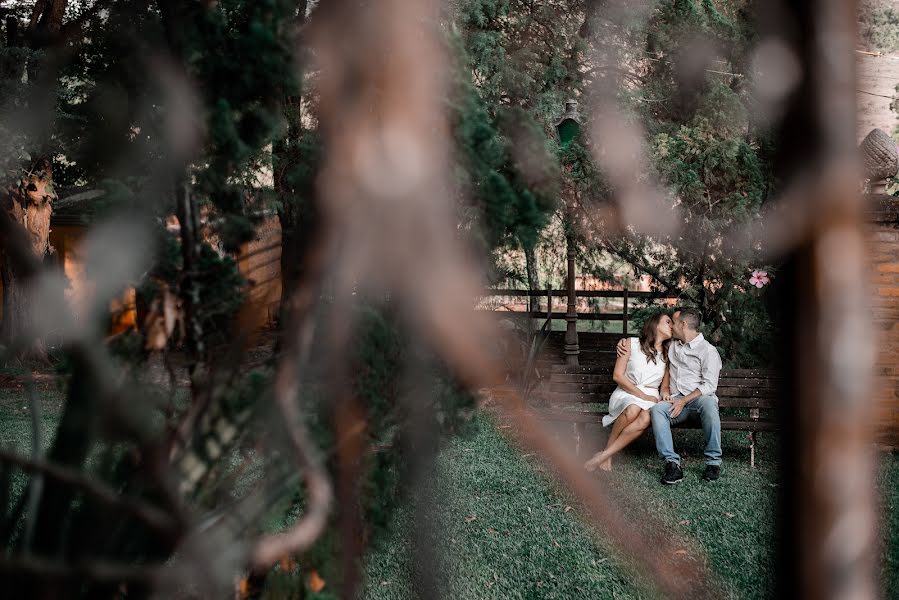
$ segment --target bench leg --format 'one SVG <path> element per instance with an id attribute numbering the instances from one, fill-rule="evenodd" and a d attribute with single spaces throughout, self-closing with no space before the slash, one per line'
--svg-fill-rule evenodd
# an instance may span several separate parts
<path id="1" fill-rule="evenodd" d="M 575 457 L 580 457 L 581 453 L 582 437 L 584 429 L 584 424 L 580 423 L 574 423 L 575 447 Z"/>
<path id="2" fill-rule="evenodd" d="M 755 452 L 756 432 L 753 431 L 749 433 L 750 449 L 750 459 L 751 467 L 755 469 Z"/>

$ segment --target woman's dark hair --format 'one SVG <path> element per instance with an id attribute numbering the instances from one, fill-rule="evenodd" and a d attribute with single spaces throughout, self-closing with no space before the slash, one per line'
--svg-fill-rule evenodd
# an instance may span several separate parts
<path id="1" fill-rule="evenodd" d="M 641 330 L 639 337 L 640 347 L 642 351 L 652 363 L 656 363 L 656 352 L 655 348 L 656 340 L 656 331 L 659 323 L 663 317 L 668 314 L 664 312 L 659 312 L 646 320 Z M 668 357 L 668 350 L 671 340 L 669 339 L 662 342 L 662 353 L 663 361 L 667 363 Z"/>

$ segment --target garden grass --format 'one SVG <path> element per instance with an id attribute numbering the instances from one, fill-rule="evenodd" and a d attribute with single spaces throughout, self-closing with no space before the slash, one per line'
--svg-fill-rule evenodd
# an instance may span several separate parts
<path id="1" fill-rule="evenodd" d="M 489 418 L 481 416 L 475 435 L 450 441 L 436 462 L 435 475 L 438 479 L 444 589 L 446 598 L 654 598 L 659 593 L 635 575 L 630 568 L 580 517 L 577 505 L 534 456 L 524 455 L 510 444 Z M 639 516 L 642 509 L 651 513 L 671 535 L 692 540 L 723 598 L 771 598 L 774 571 L 776 478 L 774 435 L 762 436 L 758 469 L 750 468 L 745 434 L 724 432 L 725 464 L 719 482 L 702 482 L 702 439 L 699 431 L 676 432 L 675 445 L 684 458 L 685 480 L 677 486 L 660 486 L 660 465 L 647 435 L 620 456 L 611 475 L 597 478 L 597 485 L 607 485 L 629 499 L 623 511 L 628 517 Z M 365 598 L 384 600 L 414 597 L 410 580 L 410 505 L 398 510 L 390 536 L 377 545 L 367 558 Z M 899 456 L 881 455 L 877 484 L 883 495 L 881 532 L 884 544 L 881 568 L 887 599 L 899 596 Z M 640 530 L 648 525 L 638 520 L 632 526 Z"/>
<path id="2" fill-rule="evenodd" d="M 879 462 L 877 477 L 877 487 L 880 492 L 879 498 L 880 502 L 879 510 L 882 550 L 881 567 L 880 571 L 883 579 L 884 598 L 899 599 L 899 452 L 894 452 L 890 454 L 884 454 Z"/>
<path id="3" fill-rule="evenodd" d="M 653 598 L 658 596 L 581 517 L 578 505 L 535 456 L 517 450 L 489 417 L 481 415 L 469 435 L 449 440 L 435 464 L 441 581 L 446 598 Z M 745 434 L 724 432 L 725 462 L 721 481 L 711 484 L 700 481 L 702 438 L 698 431 L 680 431 L 675 434 L 676 447 L 684 458 L 686 480 L 677 486 L 663 487 L 658 482 L 660 467 L 648 435 L 619 456 L 612 475 L 597 478 L 597 485 L 606 485 L 628 498 L 622 511 L 630 518 L 648 510 L 670 534 L 692 540 L 708 570 L 716 577 L 724 598 L 760 598 L 770 596 L 774 556 L 774 506 L 777 492 L 774 435 L 760 436 L 759 468 L 750 468 Z M 411 580 L 413 545 L 410 539 L 413 502 L 402 502 L 386 535 L 377 541 L 365 559 L 365 599 L 382 600 L 415 597 Z M 899 454 L 880 454 L 877 475 L 882 548 L 880 566 L 885 598 L 899 598 Z M 5 385 L 0 388 L 0 445 L 26 455 L 31 453 L 31 415 L 24 389 Z M 54 385 L 38 383 L 37 390 L 41 406 L 43 451 L 49 447 L 65 394 Z M 638 519 L 632 526 L 638 529 L 650 527 Z M 321 596 L 333 593 L 327 586 Z"/>

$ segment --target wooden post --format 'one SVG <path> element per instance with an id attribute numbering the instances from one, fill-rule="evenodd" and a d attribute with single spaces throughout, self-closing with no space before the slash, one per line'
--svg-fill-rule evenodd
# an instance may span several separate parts
<path id="1" fill-rule="evenodd" d="M 626 287 L 623 292 L 623 335 L 626 337 L 628 334 L 628 290 Z"/>
<path id="2" fill-rule="evenodd" d="M 748 435 L 750 443 L 750 463 L 752 468 L 755 468 L 756 433 L 752 430 Z"/>
<path id="3" fill-rule="evenodd" d="M 583 442 L 582 438 L 585 432 L 585 428 L 583 423 L 574 423 L 575 443 L 574 455 L 579 459 L 582 455 L 582 446 Z"/>
<path id="4" fill-rule="evenodd" d="M 549 323 L 547 327 L 547 335 L 549 335 L 549 332 L 552 331 L 552 286 L 548 282 L 546 291 L 547 297 L 547 319 Z"/>
<path id="5" fill-rule="evenodd" d="M 749 434 L 750 446 L 750 459 L 751 467 L 755 468 L 756 439 L 756 432 L 752 430 Z M 760 412 L 758 408 L 751 408 L 749 411 L 751 418 L 757 421 L 760 417 Z"/>
<path id="6" fill-rule="evenodd" d="M 566 237 L 567 247 L 567 280 L 568 302 L 566 316 L 566 320 L 567 324 L 565 338 L 564 351 L 567 366 L 579 366 L 579 346 L 577 330 L 576 296 L 575 283 L 575 251 L 573 235 L 569 233 Z"/>

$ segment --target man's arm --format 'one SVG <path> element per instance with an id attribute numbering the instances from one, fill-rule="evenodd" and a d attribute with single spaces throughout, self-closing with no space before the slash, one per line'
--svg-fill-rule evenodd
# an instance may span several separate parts
<path id="1" fill-rule="evenodd" d="M 718 384 L 722 363 L 720 356 L 716 348 L 712 346 L 702 362 L 701 371 L 701 376 L 702 380 L 697 391 L 701 393 L 697 395 L 708 396 L 715 394 Z"/>
<path id="2" fill-rule="evenodd" d="M 670 368 L 666 366 L 663 378 L 660 389 L 660 393 L 661 401 L 671 401 L 670 382 Z"/>
<path id="3" fill-rule="evenodd" d="M 702 365 L 700 371 L 701 381 L 697 389 L 686 396 L 674 402 L 671 413 L 671 417 L 676 417 L 683 409 L 686 404 L 702 396 L 709 396 L 715 394 L 719 379 L 722 363 L 718 350 L 712 347 L 702 361 Z"/>

